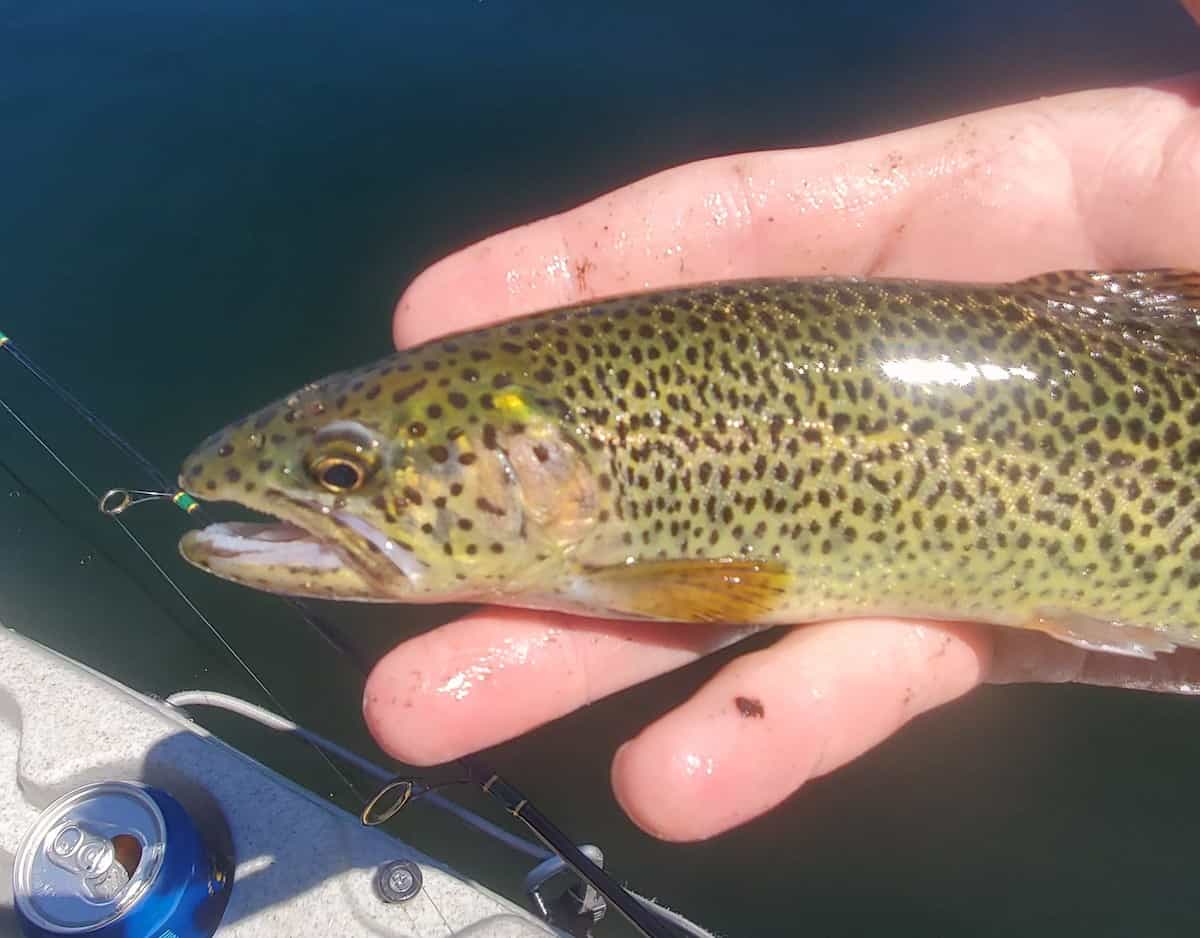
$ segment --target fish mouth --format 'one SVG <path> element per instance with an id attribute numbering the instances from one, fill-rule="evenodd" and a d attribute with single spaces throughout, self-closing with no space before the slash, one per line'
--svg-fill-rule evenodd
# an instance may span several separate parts
<path id="1" fill-rule="evenodd" d="M 213 524 L 185 535 L 182 542 L 185 558 L 195 562 L 199 557 L 198 551 L 203 551 L 205 560 L 217 558 L 252 562 L 262 565 L 302 566 L 312 569 L 337 569 L 345 564 L 344 555 L 333 545 L 317 538 L 303 528 L 288 522 L 268 523 L 238 522 L 226 522 Z"/>
<path id="2" fill-rule="evenodd" d="M 264 496 L 265 503 L 246 506 L 276 516 L 273 522 L 221 522 L 185 534 L 179 542 L 180 553 L 188 562 L 222 578 L 257 589 L 291 596 L 375 602 L 396 602 L 410 597 L 425 568 L 406 545 L 395 541 L 363 519 L 346 510 L 334 509 L 271 489 Z"/>

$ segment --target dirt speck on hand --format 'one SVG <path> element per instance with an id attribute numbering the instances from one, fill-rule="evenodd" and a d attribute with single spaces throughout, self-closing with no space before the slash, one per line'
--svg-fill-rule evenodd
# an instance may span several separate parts
<path id="1" fill-rule="evenodd" d="M 765 708 L 758 698 L 743 696 L 736 696 L 734 702 L 740 715 L 745 718 L 751 718 L 760 719 L 765 717 Z"/>

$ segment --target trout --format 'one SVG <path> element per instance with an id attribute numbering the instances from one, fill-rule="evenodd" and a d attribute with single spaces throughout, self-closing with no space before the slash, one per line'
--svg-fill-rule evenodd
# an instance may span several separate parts
<path id="1" fill-rule="evenodd" d="M 274 524 L 218 523 L 182 538 L 183 557 L 213 574 L 258 589 L 298 596 L 380 602 L 482 602 L 614 618 L 765 626 L 869 615 L 965 620 L 1039 630 L 1086 648 L 1144 656 L 1200 643 L 1200 274 L 1151 269 L 1127 272 L 1056 272 L 1008 284 L 810 278 L 737 281 L 647 293 L 547 312 L 438 340 L 314 383 L 215 434 L 185 461 L 179 484 L 197 498 L 235 502 L 278 519 Z"/>

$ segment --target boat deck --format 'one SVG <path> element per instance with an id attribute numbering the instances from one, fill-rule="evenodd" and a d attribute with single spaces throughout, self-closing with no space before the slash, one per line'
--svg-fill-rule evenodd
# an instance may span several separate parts
<path id="1" fill-rule="evenodd" d="M 235 885 L 218 933 L 222 938 L 372 936 L 408 938 L 484 935 L 500 938 L 534 938 L 557 934 L 518 907 L 387 834 L 360 826 L 358 821 L 214 737 L 173 708 L 136 693 L 106 677 L 9 630 L 0 627 L 0 937 L 19 934 L 11 891 L 11 867 L 20 838 L 42 809 L 65 792 L 96 780 L 135 779 L 163 788 L 174 795 L 236 861 Z M 418 894 L 405 902 L 385 903 L 373 887 L 377 871 L 385 862 L 411 859 L 420 866 L 424 885 Z"/>

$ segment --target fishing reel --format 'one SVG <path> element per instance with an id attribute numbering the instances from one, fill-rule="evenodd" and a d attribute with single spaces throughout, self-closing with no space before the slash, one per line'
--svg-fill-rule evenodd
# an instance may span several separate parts
<path id="1" fill-rule="evenodd" d="M 593 927 L 604 918 L 607 911 L 607 901 L 587 880 L 581 877 L 559 856 L 555 855 L 536 866 L 526 875 L 523 886 L 531 910 L 552 926 L 577 938 L 591 938 Z M 585 844 L 578 849 L 599 867 L 603 868 L 603 852 L 595 845 Z M 549 893 L 555 880 L 567 880 L 566 886 L 556 896 Z"/>

